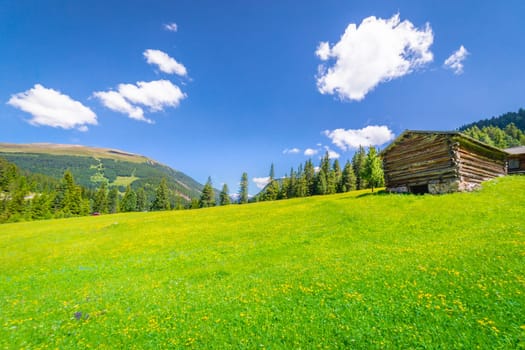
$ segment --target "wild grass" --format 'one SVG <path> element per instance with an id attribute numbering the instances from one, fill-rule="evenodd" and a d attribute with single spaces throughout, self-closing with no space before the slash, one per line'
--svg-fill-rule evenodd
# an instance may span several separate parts
<path id="1" fill-rule="evenodd" d="M 188 211 L 124 214 L 0 225 L 0 348 L 12 349 L 77 348 L 262 348 L 273 349 L 350 348 L 491 349 L 524 348 L 525 341 L 525 177 L 508 177 L 486 183 L 482 191 L 438 196 L 388 195 L 363 192 Z"/>

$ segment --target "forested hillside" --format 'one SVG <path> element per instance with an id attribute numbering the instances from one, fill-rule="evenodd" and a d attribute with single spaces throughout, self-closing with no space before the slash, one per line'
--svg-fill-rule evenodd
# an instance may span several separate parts
<path id="1" fill-rule="evenodd" d="M 521 109 L 517 112 L 512 112 L 506 113 L 498 117 L 494 117 L 490 119 L 486 119 L 473 123 L 462 126 L 459 130 L 469 136 L 488 144 L 502 149 L 516 146 L 525 145 L 525 110 Z"/>
<path id="2" fill-rule="evenodd" d="M 186 203 L 182 197 L 168 188 L 166 178 L 163 178 L 153 190 L 153 194 L 150 199 L 143 186 L 134 191 L 130 185 L 126 186 L 123 193 L 119 191 L 117 186 L 108 186 L 107 182 L 101 181 L 98 188 L 87 188 L 77 184 L 71 170 L 65 170 L 60 180 L 45 175 L 32 173 L 22 170 L 14 164 L 0 157 L 0 223 L 83 216 L 93 213 L 101 214 L 122 212 L 145 211 L 155 211 L 190 208 L 192 206 L 191 202 Z"/>
<path id="3" fill-rule="evenodd" d="M 115 187 L 123 194 L 129 184 L 134 191 L 143 188 L 148 198 L 153 201 L 156 189 L 164 177 L 170 191 L 182 198 L 183 203 L 189 203 L 192 198 L 199 198 L 203 185 L 181 172 L 142 156 L 132 154 L 116 150 L 95 148 L 79 146 L 46 144 L 24 145 L 0 144 L 0 156 L 17 165 L 21 170 L 46 175 L 56 179 L 61 179 L 66 170 L 70 171 L 78 184 L 88 189 L 98 189 L 102 183 L 106 183 L 108 188 Z"/>

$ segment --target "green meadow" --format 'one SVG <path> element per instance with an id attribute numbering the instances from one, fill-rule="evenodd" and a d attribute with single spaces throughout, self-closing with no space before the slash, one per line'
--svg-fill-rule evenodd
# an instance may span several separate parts
<path id="1" fill-rule="evenodd" d="M 120 214 L 0 225 L 0 349 L 46 349 L 109 348 L 132 349 L 201 348 L 294 349 L 337 348 L 496 349 L 525 348 L 525 177 L 507 177 L 485 183 L 481 191 L 437 196 L 392 195 L 362 191 L 326 196 L 186 211 Z"/>

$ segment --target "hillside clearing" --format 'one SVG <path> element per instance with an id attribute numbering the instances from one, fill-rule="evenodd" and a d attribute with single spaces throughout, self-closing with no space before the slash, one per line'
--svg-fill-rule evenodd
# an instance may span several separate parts
<path id="1" fill-rule="evenodd" d="M 192 347 L 197 348 L 487 348 L 517 348 L 525 344 L 525 177 L 506 177 L 486 183 L 481 191 L 438 196 L 378 195 L 363 192 L 188 211 L 122 214 L 0 225 L 0 348 L 81 348 L 85 347 L 146 348 Z"/>

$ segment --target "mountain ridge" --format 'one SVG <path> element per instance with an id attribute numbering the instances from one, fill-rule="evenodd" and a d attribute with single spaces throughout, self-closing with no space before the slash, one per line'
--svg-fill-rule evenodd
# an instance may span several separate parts
<path id="1" fill-rule="evenodd" d="M 50 176 L 57 179 L 61 178 L 65 170 L 70 170 L 74 176 L 77 183 L 87 188 L 97 188 L 101 182 L 107 182 L 109 186 L 117 186 L 121 193 L 125 191 L 125 187 L 129 185 L 135 189 L 143 187 L 147 193 L 149 198 L 153 198 L 157 187 L 163 178 L 167 178 L 167 185 L 174 195 L 189 203 L 192 198 L 199 198 L 203 185 L 188 175 L 171 167 L 146 156 L 125 151 L 119 149 L 87 146 L 74 144 L 36 143 L 21 144 L 11 143 L 0 143 L 0 156 L 15 164 L 24 171 Z"/>

